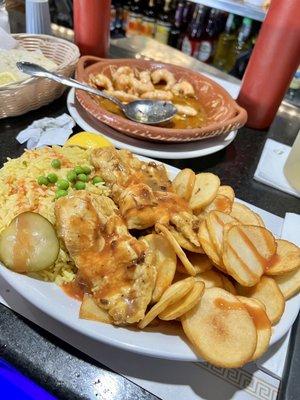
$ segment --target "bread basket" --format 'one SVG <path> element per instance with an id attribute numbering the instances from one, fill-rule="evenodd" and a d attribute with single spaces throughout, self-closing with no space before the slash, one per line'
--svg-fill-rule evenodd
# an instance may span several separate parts
<path id="1" fill-rule="evenodd" d="M 62 95 L 65 88 L 64 86 L 48 79 L 38 78 L 34 77 L 0 88 L 0 118 L 22 115 L 27 112 L 41 107 L 51 102 Z M 30 51 L 40 49 L 45 56 L 53 60 L 58 65 L 56 72 L 67 77 L 71 76 L 75 69 L 76 64 L 80 55 L 78 47 L 72 43 L 62 39 L 47 35 L 21 34 L 16 34 L 12 36 L 26 49 Z"/>

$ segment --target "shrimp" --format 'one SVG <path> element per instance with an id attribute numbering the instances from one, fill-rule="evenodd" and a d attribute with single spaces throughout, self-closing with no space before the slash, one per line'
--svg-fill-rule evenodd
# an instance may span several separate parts
<path id="1" fill-rule="evenodd" d="M 174 104 L 176 108 L 179 115 L 190 116 L 196 116 L 197 114 L 197 110 L 190 106 L 179 104 Z"/>
<path id="2" fill-rule="evenodd" d="M 193 87 L 188 81 L 184 80 L 181 81 L 176 83 L 171 89 L 174 95 L 179 96 L 194 96 L 195 94 L 194 88 Z"/>
<path id="3" fill-rule="evenodd" d="M 90 83 L 91 83 L 101 90 L 105 89 L 106 90 L 113 90 L 113 86 L 111 81 L 108 77 L 103 74 L 99 74 L 95 75 L 90 75 L 89 80 L 90 78 Z"/>
<path id="4" fill-rule="evenodd" d="M 146 70 L 139 72 L 139 76 L 138 74 L 139 80 L 143 83 L 147 83 L 151 82 L 151 75 L 149 70 Z"/>
<path id="5" fill-rule="evenodd" d="M 137 96 L 133 94 L 127 93 L 123 91 L 117 90 L 112 90 L 110 91 L 106 91 L 106 93 L 115 97 L 118 99 L 122 102 L 126 103 L 140 99 Z"/>
<path id="6" fill-rule="evenodd" d="M 155 89 L 151 81 L 145 82 L 143 82 L 135 78 L 131 78 L 133 79 L 131 80 L 133 89 L 139 94 L 142 94 L 147 92 L 151 92 L 155 90 Z"/>
<path id="7" fill-rule="evenodd" d="M 152 72 L 151 75 L 152 82 L 155 84 L 157 84 L 161 82 L 165 82 L 166 84 L 165 89 L 167 90 L 171 89 L 176 82 L 176 80 L 174 76 L 171 72 L 164 68 L 162 69 L 158 69 Z"/>
<path id="8" fill-rule="evenodd" d="M 112 77 L 115 82 L 119 77 L 121 75 L 125 75 L 129 76 L 134 77 L 134 72 L 132 68 L 128 66 L 121 66 L 114 72 L 112 72 Z"/>
<path id="9" fill-rule="evenodd" d="M 118 77 L 115 81 L 114 85 L 116 90 L 128 92 L 132 87 L 132 77 L 128 75 L 124 74 L 122 74 L 118 76 Z"/>
<path id="10" fill-rule="evenodd" d="M 146 92 L 141 95 L 141 99 L 158 100 L 170 101 L 173 99 L 173 95 L 171 91 L 159 90 L 153 90 L 155 91 Z"/>

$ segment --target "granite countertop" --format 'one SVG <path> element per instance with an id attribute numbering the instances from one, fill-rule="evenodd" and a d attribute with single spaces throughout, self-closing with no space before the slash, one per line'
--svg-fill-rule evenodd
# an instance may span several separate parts
<path id="1" fill-rule="evenodd" d="M 35 380 L 53 394 L 62 399 L 89 399 L 94 398 L 115 400 L 138 399 L 152 400 L 156 397 L 124 378 L 86 356 L 59 339 L 38 327 L 4 306 L 0 304 L 0 343 L 1 355 L 16 366 L 21 371 Z M 189 167 L 196 171 L 210 171 L 219 175 L 223 184 L 233 185 L 237 197 L 282 217 L 288 212 L 300 213 L 300 203 L 299 199 L 264 185 L 253 180 L 253 176 L 261 154 L 266 138 L 271 137 L 281 142 L 288 144 L 292 143 L 300 127 L 300 118 L 298 110 L 287 104 L 282 104 L 275 120 L 269 131 L 257 131 L 246 128 L 242 128 L 233 142 L 226 148 L 219 152 L 202 158 L 187 160 L 167 160 L 166 162 L 179 168 Z M 5 161 L 7 156 L 16 157 L 22 153 L 24 148 L 16 142 L 15 137 L 19 131 L 29 125 L 32 121 L 46 116 L 50 117 L 57 116 L 67 111 L 65 94 L 60 99 L 47 106 L 20 117 L 0 120 L 0 166 Z M 77 131 L 82 130 L 76 126 Z"/>

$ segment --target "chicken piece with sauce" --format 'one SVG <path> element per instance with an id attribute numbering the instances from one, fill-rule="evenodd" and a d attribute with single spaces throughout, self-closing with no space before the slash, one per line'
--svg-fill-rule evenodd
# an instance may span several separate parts
<path id="1" fill-rule="evenodd" d="M 93 297 L 98 306 L 108 311 L 115 324 L 131 324 L 139 321 L 144 317 L 145 311 L 151 299 L 156 277 L 156 270 L 147 260 L 147 249 L 144 243 L 131 236 L 113 201 L 105 196 L 97 196 L 84 191 L 59 199 L 55 206 L 55 212 L 58 235 L 64 242 L 78 269 L 78 280 L 84 284 Z"/>
<path id="2" fill-rule="evenodd" d="M 129 151 L 123 150 L 117 150 L 112 147 L 94 149 L 91 154 L 91 162 L 110 188 L 111 188 L 113 199 L 118 206 L 123 217 L 129 229 L 137 229 L 142 230 L 153 226 L 158 222 L 167 225 L 172 224 L 176 230 L 195 246 L 200 248 L 197 233 L 199 225 L 199 221 L 189 208 L 188 203 L 172 191 L 172 187 L 167 175 L 165 167 L 161 164 L 143 162 L 134 156 Z"/>

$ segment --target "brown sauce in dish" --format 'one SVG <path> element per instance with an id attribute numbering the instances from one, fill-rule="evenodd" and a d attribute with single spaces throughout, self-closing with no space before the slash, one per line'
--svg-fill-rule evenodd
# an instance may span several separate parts
<path id="1" fill-rule="evenodd" d="M 62 284 L 61 287 L 65 293 L 71 297 L 76 299 L 82 301 L 84 294 L 84 287 L 76 278 L 75 280 L 67 283 Z"/>
<path id="2" fill-rule="evenodd" d="M 221 298 L 218 298 L 214 300 L 214 302 L 215 306 L 222 310 L 226 311 L 237 310 L 243 310 L 245 309 L 244 305 L 240 302 L 239 301 L 231 302 Z"/>
<path id="3" fill-rule="evenodd" d="M 157 125 L 165 128 L 180 129 L 190 129 L 202 127 L 206 125 L 206 113 L 199 100 L 195 98 L 191 98 L 179 96 L 174 96 L 172 100 L 173 104 L 178 104 L 193 107 L 197 111 L 197 115 L 193 116 L 182 116 L 178 115 L 165 123 Z M 126 118 L 122 112 L 117 105 L 106 99 L 98 97 L 94 97 L 95 101 L 97 101 L 101 107 L 105 108 L 108 112 L 122 116 Z M 155 89 L 160 89 L 163 87 L 159 85 L 155 85 Z"/>

